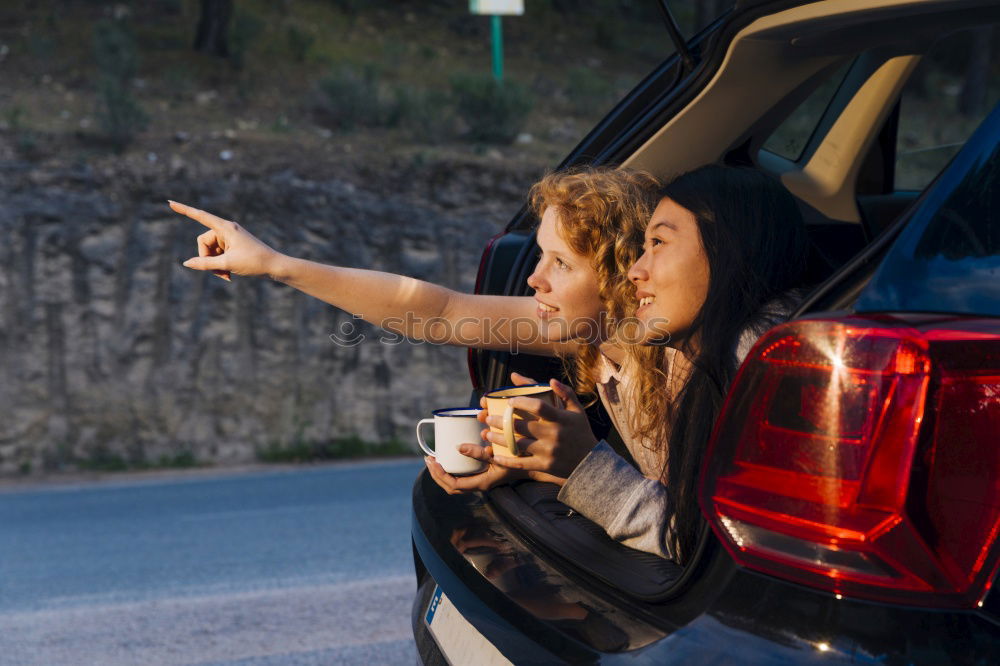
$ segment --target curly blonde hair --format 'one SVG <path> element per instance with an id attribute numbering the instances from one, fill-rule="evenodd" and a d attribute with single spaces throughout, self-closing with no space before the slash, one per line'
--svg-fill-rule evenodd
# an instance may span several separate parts
<path id="1" fill-rule="evenodd" d="M 533 186 L 529 193 L 530 208 L 540 218 L 547 208 L 554 207 L 559 211 L 560 235 L 575 252 L 592 258 L 592 264 L 598 275 L 598 292 L 607 314 L 603 333 L 605 340 L 613 336 L 615 324 L 626 316 L 626 304 L 634 301 L 634 289 L 627 277 L 628 270 L 641 253 L 645 227 L 659 200 L 660 181 L 647 172 L 613 167 L 585 167 L 549 173 Z M 578 394 L 595 396 L 599 355 L 598 346 L 591 341 L 581 343 L 576 351 L 572 373 Z"/>

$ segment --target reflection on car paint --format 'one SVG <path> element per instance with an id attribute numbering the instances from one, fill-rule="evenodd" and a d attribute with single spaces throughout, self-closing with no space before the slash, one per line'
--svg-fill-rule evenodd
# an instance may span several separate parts
<path id="1" fill-rule="evenodd" d="M 663 637 L 664 633 L 609 605 L 565 578 L 534 555 L 529 547 L 503 528 L 483 501 L 477 498 L 470 498 L 465 508 L 470 512 L 452 528 L 450 542 L 469 564 L 499 590 L 533 616 L 550 624 L 569 637 L 602 652 L 612 652 L 637 649 Z"/>

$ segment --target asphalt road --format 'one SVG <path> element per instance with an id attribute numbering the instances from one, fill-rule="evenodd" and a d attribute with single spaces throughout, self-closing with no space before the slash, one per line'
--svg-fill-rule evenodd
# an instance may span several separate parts
<path id="1" fill-rule="evenodd" d="M 0 664 L 214 664 L 264 665 L 307 664 L 413 664 L 416 656 L 409 624 L 410 605 L 415 591 L 409 533 L 409 492 L 422 462 L 407 460 L 306 468 L 41 486 L 0 489 Z"/>

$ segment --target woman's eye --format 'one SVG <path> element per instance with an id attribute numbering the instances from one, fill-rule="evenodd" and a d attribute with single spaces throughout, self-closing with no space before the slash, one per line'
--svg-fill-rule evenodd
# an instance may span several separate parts
<path id="1" fill-rule="evenodd" d="M 556 266 L 561 269 L 565 270 L 569 269 L 569 266 L 561 259 L 557 258 L 555 261 Z"/>
<path id="2" fill-rule="evenodd" d="M 659 239 L 655 238 L 651 238 L 649 242 L 649 246 L 654 247 L 663 244 L 663 241 Z"/>

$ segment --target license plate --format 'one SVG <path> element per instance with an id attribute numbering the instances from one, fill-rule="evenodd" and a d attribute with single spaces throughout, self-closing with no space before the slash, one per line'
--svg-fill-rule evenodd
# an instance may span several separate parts
<path id="1" fill-rule="evenodd" d="M 489 666 L 502 666 L 511 664 L 479 631 L 461 615 L 440 588 L 437 585 L 425 615 L 425 623 L 439 648 L 449 663 L 454 666 L 464 666 L 470 664 Z"/>

